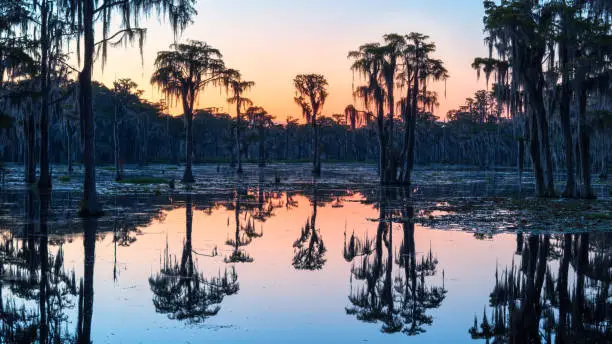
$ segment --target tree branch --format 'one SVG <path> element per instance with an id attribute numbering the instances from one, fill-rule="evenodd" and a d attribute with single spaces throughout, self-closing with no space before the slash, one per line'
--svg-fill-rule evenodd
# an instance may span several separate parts
<path id="1" fill-rule="evenodd" d="M 112 3 L 107 3 L 94 10 L 93 14 L 94 13 L 95 14 L 105 9 L 113 7 L 118 5 L 127 4 L 128 2 L 128 0 L 119 0 L 121 1 L 110 2 Z"/>
<path id="2" fill-rule="evenodd" d="M 77 69 L 66 62 L 60 59 L 57 59 L 56 61 L 61 63 L 70 69 L 78 73 L 80 73 L 80 70 Z"/>
<path id="3" fill-rule="evenodd" d="M 95 43 L 94 46 L 98 46 L 99 45 L 107 42 L 117 37 L 117 36 L 132 32 L 133 31 L 141 31 L 141 32 L 145 29 L 133 28 L 126 28 L 128 29 L 123 29 L 118 31 L 111 36 L 107 38 L 102 40 Z M 120 39 L 121 40 L 123 37 L 120 38 Z"/>

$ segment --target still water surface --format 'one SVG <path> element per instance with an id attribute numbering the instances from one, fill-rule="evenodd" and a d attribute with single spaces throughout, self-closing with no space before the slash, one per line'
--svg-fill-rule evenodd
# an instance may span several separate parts
<path id="1" fill-rule="evenodd" d="M 401 190 L 323 188 L 314 186 L 301 191 L 277 191 L 245 187 L 234 187 L 207 194 L 184 192 L 158 197 L 116 196 L 108 215 L 98 220 L 81 221 L 70 216 L 78 199 L 69 194 L 54 194 L 49 199 L 26 192 L 3 196 L 0 263 L 1 323 L 0 343 L 41 339 L 102 343 L 294 342 L 453 343 L 485 342 L 486 338 L 547 341 L 567 337 L 567 341 L 606 342 L 610 339 L 612 237 L 606 233 L 502 233 L 490 235 L 458 230 L 442 230 L 415 223 L 414 218 L 423 214 Z M 11 207 L 22 211 L 7 214 Z"/>

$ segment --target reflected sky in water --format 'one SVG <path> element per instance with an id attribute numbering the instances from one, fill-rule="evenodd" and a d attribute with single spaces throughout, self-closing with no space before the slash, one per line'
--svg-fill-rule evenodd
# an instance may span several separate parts
<path id="1" fill-rule="evenodd" d="M 112 343 L 277 342 L 364 342 L 387 343 L 484 342 L 495 337 L 518 340 L 516 329 L 536 324 L 531 339 L 544 341 L 561 333 L 567 338 L 592 338 L 592 342 L 603 341 L 610 335 L 610 296 L 611 237 L 606 233 L 537 235 L 508 233 L 488 237 L 465 231 L 438 230 L 413 223 L 419 211 L 400 190 L 359 192 L 314 187 L 302 192 L 274 192 L 269 190 L 240 188 L 224 190 L 215 195 L 180 195 L 152 198 L 119 197 L 117 208 L 98 221 L 82 222 L 61 216 L 71 206 L 66 195 L 54 195 L 49 202 L 34 195 L 15 194 L 3 203 L 25 204 L 21 213 L 11 218 L 3 217 L 1 255 L 2 335 L 6 339 L 53 337 L 69 341 Z M 484 309 L 490 327 L 482 326 Z M 567 316 L 560 320 L 560 308 Z M 519 324 L 516 319 L 532 319 Z"/>

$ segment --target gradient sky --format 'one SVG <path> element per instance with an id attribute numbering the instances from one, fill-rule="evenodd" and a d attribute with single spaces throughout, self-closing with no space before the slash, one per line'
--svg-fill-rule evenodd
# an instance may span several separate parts
<path id="1" fill-rule="evenodd" d="M 278 122 L 284 122 L 287 116 L 300 117 L 301 113 L 293 101 L 295 93 L 292 83 L 294 76 L 301 73 L 318 73 L 326 76 L 329 83 L 329 96 L 322 114 L 342 113 L 345 106 L 354 102 L 352 94 L 353 74 L 350 69 L 351 61 L 347 59 L 347 53 L 368 42 L 381 41 L 383 34 L 418 32 L 428 34 L 438 47 L 436 57 L 443 59 L 451 76 L 447 83 L 447 97 L 444 99 L 444 83 L 431 88 L 439 92 L 441 104 L 435 115 L 442 116 L 450 109 L 457 107 L 476 90 L 486 88 L 483 80 L 477 81 L 476 74 L 470 67 L 473 58 L 488 54 L 483 42 L 482 19 L 484 12 L 481 0 L 469 0 L 458 2 L 454 0 L 423 1 L 415 0 L 227 0 L 221 1 L 199 0 L 197 4 L 198 15 L 180 38 L 205 41 L 222 52 L 227 66 L 241 71 L 244 79 L 256 81 L 256 86 L 247 96 L 274 116 Z M 114 48 L 110 51 L 106 67 L 102 72 L 99 63 L 94 78 L 108 85 L 117 78 L 129 77 L 138 83 L 146 98 L 156 101 L 164 97 L 149 82 L 156 51 L 167 50 L 173 39 L 169 25 L 154 19 L 143 21 L 143 26 L 148 28 L 142 63 L 138 47 Z M 217 106 L 233 114 L 226 102 L 224 91 L 210 88 L 205 91 L 198 107 Z M 356 86 L 361 80 L 355 79 Z"/>

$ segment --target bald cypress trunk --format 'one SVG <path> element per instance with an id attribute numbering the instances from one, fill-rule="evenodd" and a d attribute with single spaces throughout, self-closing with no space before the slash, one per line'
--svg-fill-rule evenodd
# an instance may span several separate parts
<path id="1" fill-rule="evenodd" d="M 259 165 L 260 167 L 264 167 L 266 165 L 265 160 L 265 131 L 263 125 L 259 125 L 258 129 L 259 133 Z"/>
<path id="2" fill-rule="evenodd" d="M 313 175 L 317 176 L 321 174 L 320 156 L 319 137 L 318 126 L 317 119 L 315 114 L 313 114 L 312 123 L 313 138 L 312 139 L 313 162 L 313 169 L 312 171 Z"/>
<path id="3" fill-rule="evenodd" d="M 406 165 L 407 167 L 405 172 L 405 176 L 403 182 L 406 185 L 410 185 L 412 181 L 412 174 L 414 167 L 414 153 L 416 141 L 415 133 L 416 131 L 416 115 L 413 113 L 410 117 L 409 121 L 410 121 L 408 129 L 409 130 L 408 139 L 408 144 L 406 156 L 407 161 Z"/>
<path id="4" fill-rule="evenodd" d="M 536 192 L 538 197 L 554 197 L 555 193 L 553 176 L 552 161 L 548 133 L 548 122 L 546 116 L 546 111 L 543 98 L 544 80 L 542 73 L 541 59 L 534 59 L 534 66 L 527 69 L 528 76 L 525 76 L 525 92 L 527 97 L 528 107 L 531 116 L 531 150 L 532 160 L 536 177 Z"/>
<path id="5" fill-rule="evenodd" d="M 556 193 L 554 185 L 554 172 L 552 162 L 552 157 L 551 153 L 549 136 L 548 121 L 546 117 L 546 113 L 543 106 L 542 106 L 538 112 L 538 125 L 540 132 L 541 148 L 543 152 L 545 161 L 545 179 L 546 183 L 547 197 L 555 197 Z"/>
<path id="6" fill-rule="evenodd" d="M 517 142 L 517 148 L 518 152 L 517 157 L 517 170 L 519 175 L 519 179 L 521 177 L 524 170 L 524 166 L 525 146 L 525 142 L 524 138 L 520 138 Z"/>
<path id="7" fill-rule="evenodd" d="M 536 92 L 536 94 L 531 94 L 530 105 L 534 112 L 535 120 L 539 133 L 539 140 L 538 144 L 540 149 L 540 156 L 543 156 L 544 160 L 544 184 L 545 192 L 544 197 L 554 197 L 556 193 L 554 188 L 554 184 L 551 152 L 550 148 L 549 139 L 548 121 L 546 117 L 546 112 L 541 93 Z M 543 88 L 539 87 L 537 88 L 540 90 Z"/>
<path id="8" fill-rule="evenodd" d="M 38 183 L 38 188 L 42 190 L 51 188 L 51 180 L 49 168 L 49 91 L 49 26 L 48 22 L 49 12 L 49 1 L 45 0 L 41 4 L 41 49 L 40 84 L 42 96 L 40 124 L 40 177 Z"/>
<path id="9" fill-rule="evenodd" d="M 83 199 L 81 203 L 80 216 L 92 216 L 101 215 L 102 211 L 98 201 L 96 190 L 95 159 L 95 139 L 93 109 L 92 73 L 94 60 L 94 29 L 93 25 L 94 5 L 93 0 L 83 0 L 83 7 L 84 52 L 83 68 L 79 75 L 79 86 L 80 88 L 79 97 L 81 128 L 83 143 L 83 156 L 85 172 L 84 177 L 84 188 Z"/>
<path id="10" fill-rule="evenodd" d="M 240 106 L 240 102 L 239 98 L 236 102 L 237 104 L 236 109 L 237 113 L 236 124 L 236 130 L 235 128 L 236 135 L 235 139 L 236 141 L 235 146 L 236 144 L 236 153 L 237 169 L 237 173 L 240 174 L 243 172 L 241 156 L 241 152 L 240 131 L 241 121 Z"/>
<path id="11" fill-rule="evenodd" d="M 529 112 L 530 112 L 529 126 L 530 132 L 530 153 L 535 176 L 535 180 L 536 194 L 537 197 L 546 197 L 546 192 L 544 184 L 544 176 L 541 164 L 540 148 L 538 136 L 537 123 L 536 116 L 530 106 Z"/>
<path id="12" fill-rule="evenodd" d="M 395 111 L 394 94 L 394 81 L 392 76 L 387 86 L 387 105 L 389 113 L 388 112 L 387 127 L 387 150 L 388 148 L 387 159 L 386 174 L 387 184 L 397 184 L 398 180 L 397 174 L 398 166 L 398 161 L 397 152 L 395 148 L 394 131 L 394 116 Z"/>
<path id="13" fill-rule="evenodd" d="M 192 171 L 193 147 L 193 116 L 192 109 L 189 108 L 188 102 L 186 94 L 182 95 L 184 117 L 186 125 L 186 163 L 184 172 L 182 180 L 183 183 L 191 183 L 195 182 Z"/>
<path id="14" fill-rule="evenodd" d="M 378 111 L 376 120 L 379 148 L 379 162 L 378 166 L 379 172 L 379 180 L 381 185 L 386 184 L 386 178 L 385 173 L 387 161 L 387 146 L 385 132 L 384 118 L 384 114 L 382 110 L 382 105 L 379 104 L 377 111 Z"/>
<path id="15" fill-rule="evenodd" d="M 587 101 L 587 93 L 584 88 L 580 91 L 579 108 L 579 144 L 581 160 L 581 177 L 582 181 L 581 190 L 581 196 L 584 198 L 594 198 L 594 194 L 592 189 L 591 180 L 590 148 L 590 140 L 586 123 Z"/>
<path id="16" fill-rule="evenodd" d="M 570 83 L 569 58 L 567 28 L 566 20 L 564 16 L 563 20 L 562 37 L 559 49 L 562 77 L 561 95 L 559 112 L 563 134 L 566 169 L 566 185 L 562 195 L 565 197 L 576 197 L 577 195 L 574 163 L 573 146 L 573 142 L 571 129 L 570 112 L 570 103 L 572 92 Z"/>
<path id="17" fill-rule="evenodd" d="M 26 141 L 24 152 L 25 176 L 25 183 L 32 184 L 36 182 L 36 172 L 35 145 L 35 124 L 34 115 L 32 111 L 28 111 L 28 113 L 24 115 L 24 130 Z"/>
<path id="18" fill-rule="evenodd" d="M 418 62 L 414 67 L 415 69 L 413 79 L 413 84 L 412 86 L 409 112 L 410 114 L 408 132 L 409 138 L 406 156 L 407 161 L 405 175 L 403 182 L 406 185 L 411 185 L 412 172 L 414 168 L 414 162 L 416 138 L 416 121 L 418 113 L 418 102 L 419 84 L 420 72 Z"/>

